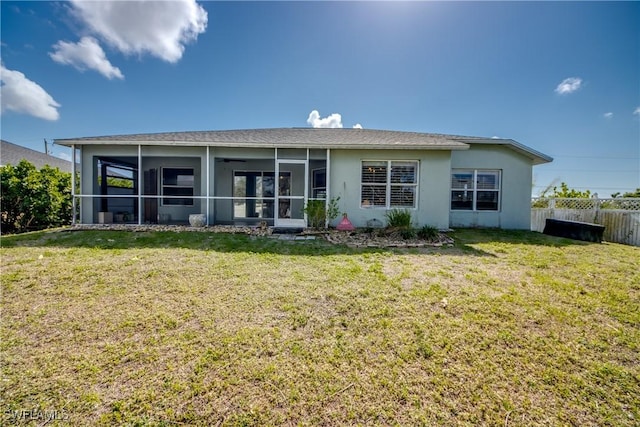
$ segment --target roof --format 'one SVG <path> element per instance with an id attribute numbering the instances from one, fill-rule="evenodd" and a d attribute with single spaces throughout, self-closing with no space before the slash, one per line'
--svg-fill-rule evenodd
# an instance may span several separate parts
<path id="1" fill-rule="evenodd" d="M 38 170 L 46 165 L 56 168 L 56 167 L 65 172 L 71 172 L 71 162 L 60 158 L 27 148 L 1 139 L 0 152 L 0 165 L 17 165 L 20 161 L 24 159 L 32 163 Z"/>
<path id="2" fill-rule="evenodd" d="M 139 134 L 89 137 L 54 140 L 57 144 L 70 146 L 74 145 L 169 145 L 258 148 L 276 148 L 363 149 L 409 149 L 432 150 L 467 150 L 471 144 L 489 142 L 495 144 L 510 145 L 515 149 L 531 158 L 535 164 L 549 162 L 551 158 L 512 140 L 497 139 L 426 133 L 365 129 L 323 128 L 273 128 L 267 129 L 196 131 Z"/>

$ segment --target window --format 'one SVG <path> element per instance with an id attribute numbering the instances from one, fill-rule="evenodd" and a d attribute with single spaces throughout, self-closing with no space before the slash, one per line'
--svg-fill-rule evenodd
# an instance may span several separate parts
<path id="1" fill-rule="evenodd" d="M 416 208 L 417 179 L 418 161 L 363 161 L 361 171 L 361 207 L 372 208 Z"/>
<path id="2" fill-rule="evenodd" d="M 314 169 L 312 172 L 312 198 L 317 199 L 326 199 L 326 168 L 321 168 L 319 169 Z"/>
<path id="3" fill-rule="evenodd" d="M 498 170 L 471 170 L 455 169 L 452 171 L 451 184 L 451 210 L 494 211 L 499 210 L 501 172 Z"/>
<path id="4" fill-rule="evenodd" d="M 162 195 L 166 197 L 162 199 L 162 204 L 166 206 L 192 206 L 194 193 L 194 172 L 193 168 L 162 168 Z"/>

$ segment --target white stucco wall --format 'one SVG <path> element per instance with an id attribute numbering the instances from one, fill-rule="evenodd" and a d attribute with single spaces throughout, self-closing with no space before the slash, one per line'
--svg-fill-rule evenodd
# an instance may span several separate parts
<path id="1" fill-rule="evenodd" d="M 449 228 L 449 205 L 450 151 L 387 150 L 332 150 L 330 160 L 330 198 L 340 197 L 339 206 L 341 212 L 346 212 L 351 222 L 357 227 L 365 227 L 368 220 L 377 219 L 386 224 L 386 208 L 364 208 L 360 206 L 361 178 L 361 161 L 366 160 L 419 160 L 417 205 L 416 209 L 411 209 L 414 226 L 430 225 L 442 229 Z M 333 221 L 333 225 L 337 224 L 342 216 Z"/>
<path id="2" fill-rule="evenodd" d="M 502 171 L 501 182 L 500 207 L 499 211 L 472 211 L 450 210 L 450 227 L 493 227 L 507 229 L 530 229 L 531 213 L 532 160 L 504 146 L 494 145 L 472 145 L 469 150 L 452 152 L 451 159 L 451 169 L 493 169 Z M 450 188 L 450 181 L 446 187 Z"/>

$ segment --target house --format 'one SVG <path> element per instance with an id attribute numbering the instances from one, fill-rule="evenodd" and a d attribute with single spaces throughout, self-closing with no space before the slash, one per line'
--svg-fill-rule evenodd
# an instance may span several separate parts
<path id="1" fill-rule="evenodd" d="M 57 168 L 65 172 L 71 172 L 71 162 L 60 158 L 24 147 L 4 140 L 0 140 L 0 166 L 11 165 L 16 165 L 23 159 L 28 161 L 34 165 L 38 170 L 47 165 L 51 166 L 49 167 Z"/>
<path id="2" fill-rule="evenodd" d="M 58 139 L 55 143 L 71 147 L 75 161 L 80 160 L 81 184 L 73 189 L 75 203 L 80 205 L 78 222 L 85 223 L 120 221 L 138 224 L 161 223 L 187 223 L 191 214 L 204 214 L 208 224 L 256 224 L 262 221 L 278 227 L 305 227 L 306 221 L 303 209 L 309 200 L 330 200 L 339 197 L 338 206 L 358 228 L 374 218 L 385 223 L 385 213 L 391 209 L 410 209 L 415 225 L 431 225 L 441 229 L 452 227 L 495 227 L 511 229 L 529 229 L 532 166 L 553 161 L 550 157 L 512 140 L 409 132 L 360 129 L 281 128 L 242 130 L 181 132 Z"/>

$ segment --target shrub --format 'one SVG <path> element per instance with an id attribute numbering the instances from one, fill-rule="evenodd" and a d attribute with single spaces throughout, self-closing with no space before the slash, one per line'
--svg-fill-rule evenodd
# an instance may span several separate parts
<path id="1" fill-rule="evenodd" d="M 430 240 L 435 239 L 438 235 L 439 234 L 438 229 L 432 226 L 428 225 L 425 225 L 417 231 L 417 234 L 419 238 L 426 240 Z"/>
<path id="2" fill-rule="evenodd" d="M 339 213 L 338 205 L 339 197 L 337 198 L 332 198 L 325 209 L 325 200 L 309 200 L 303 211 L 307 216 L 309 226 L 316 229 L 325 228 L 327 218 L 329 222 L 336 218 Z"/>
<path id="3" fill-rule="evenodd" d="M 387 221 L 387 227 L 404 228 L 411 228 L 411 212 L 408 210 L 393 209 L 389 211 L 385 214 Z"/>
<path id="4" fill-rule="evenodd" d="M 0 168 L 1 194 L 0 199 L 2 207 L 1 218 L 2 233 L 14 233 L 60 226 L 70 224 L 72 216 L 71 174 L 46 166 L 39 170 L 32 164 L 23 159 L 17 166 L 7 165 Z"/>
<path id="5" fill-rule="evenodd" d="M 405 240 L 410 240 L 416 237 L 416 231 L 414 228 L 410 227 L 405 227 L 400 230 L 400 236 Z"/>

